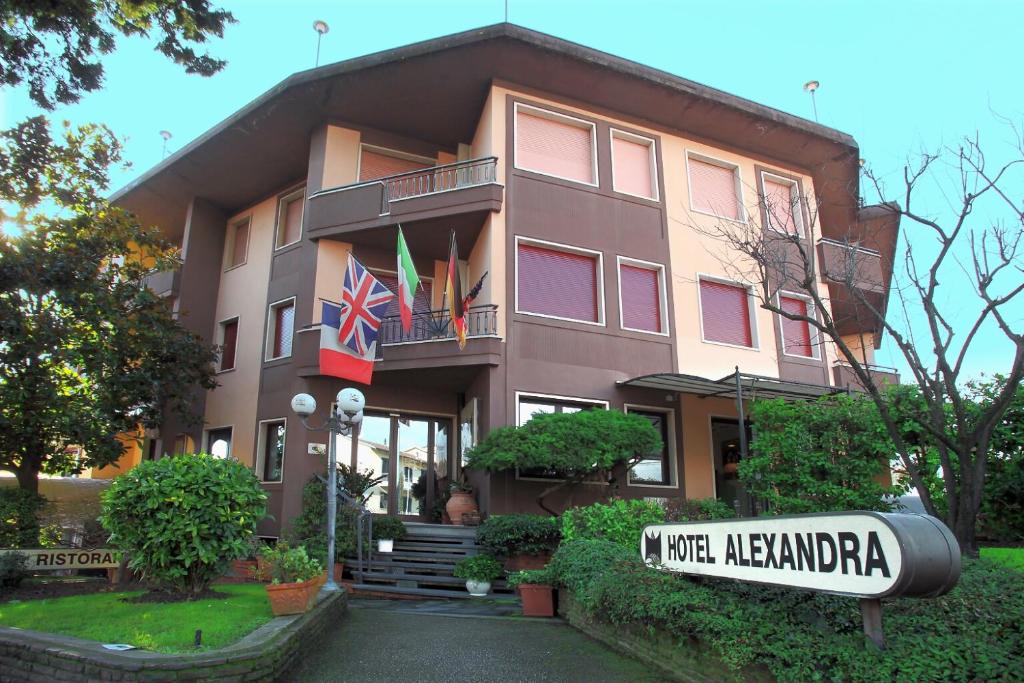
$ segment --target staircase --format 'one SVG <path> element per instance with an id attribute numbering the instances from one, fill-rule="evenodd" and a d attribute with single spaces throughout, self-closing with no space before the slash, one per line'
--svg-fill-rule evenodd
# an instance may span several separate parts
<path id="1" fill-rule="evenodd" d="M 345 565 L 351 569 L 354 581 L 351 588 L 359 591 L 431 598 L 471 598 L 465 587 L 465 580 L 453 575 L 455 564 L 462 559 L 480 553 L 479 547 L 476 543 L 476 529 L 472 527 L 416 523 L 406 523 L 407 534 L 404 539 L 395 541 L 393 553 L 379 553 L 374 546 L 368 562 L 364 556 L 364 570 L 360 578 L 357 558 L 349 558 Z M 492 582 L 491 593 L 510 593 L 503 580 Z"/>

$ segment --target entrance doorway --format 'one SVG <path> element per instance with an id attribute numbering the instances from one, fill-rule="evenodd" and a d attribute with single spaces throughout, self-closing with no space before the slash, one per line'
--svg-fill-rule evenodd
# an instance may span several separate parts
<path id="1" fill-rule="evenodd" d="M 741 456 L 740 432 L 738 420 L 725 418 L 711 418 L 712 448 L 715 470 L 717 497 L 734 509 L 739 516 L 745 517 L 754 515 L 756 511 L 753 499 L 746 491 L 739 479 L 737 471 Z M 751 430 L 748 422 L 747 429 L 747 443 L 751 441 Z"/>
<path id="2" fill-rule="evenodd" d="M 385 477 L 370 493 L 365 506 L 373 513 L 396 515 L 408 521 L 430 522 L 436 519 L 442 492 L 446 490 L 452 475 L 451 440 L 452 418 L 396 413 L 374 412 L 365 412 L 360 428 L 357 453 L 351 456 L 351 465 L 361 472 L 372 470 L 375 476 Z M 350 440 L 344 439 L 345 446 L 350 446 Z"/>

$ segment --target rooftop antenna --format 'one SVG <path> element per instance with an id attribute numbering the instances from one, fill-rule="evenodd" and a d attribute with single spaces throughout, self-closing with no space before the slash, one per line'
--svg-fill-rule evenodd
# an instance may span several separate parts
<path id="1" fill-rule="evenodd" d="M 506 24 L 508 21 L 508 0 L 504 0 L 504 18 Z"/>
<path id="2" fill-rule="evenodd" d="M 323 35 L 329 32 L 329 26 L 324 20 L 316 20 L 313 24 L 314 29 L 318 35 L 317 42 L 316 56 L 315 63 L 315 67 L 318 67 L 319 63 L 320 47 Z"/>
<path id="3" fill-rule="evenodd" d="M 167 153 L 167 145 L 168 141 L 172 138 L 172 133 L 166 130 L 161 130 L 159 133 L 163 140 L 162 149 L 162 159 L 166 157 Z"/>
<path id="4" fill-rule="evenodd" d="M 804 90 L 810 93 L 815 121 L 818 122 L 818 113 L 816 108 L 815 91 L 821 86 L 818 80 L 811 80 L 804 84 Z"/>

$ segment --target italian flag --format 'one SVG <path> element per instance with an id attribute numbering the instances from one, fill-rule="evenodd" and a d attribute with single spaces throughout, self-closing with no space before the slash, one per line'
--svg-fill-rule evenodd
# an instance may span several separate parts
<path id="1" fill-rule="evenodd" d="M 398 230 L 397 255 L 397 270 L 399 286 L 398 297 L 403 328 L 406 333 L 410 332 L 412 325 L 412 316 L 415 294 L 419 284 L 419 279 L 400 226 Z"/>

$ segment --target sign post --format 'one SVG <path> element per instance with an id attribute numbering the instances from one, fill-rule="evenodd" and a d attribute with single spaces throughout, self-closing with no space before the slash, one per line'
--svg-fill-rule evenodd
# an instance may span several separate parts
<path id="1" fill-rule="evenodd" d="M 792 587 L 860 598 L 865 635 L 880 648 L 884 648 L 880 598 L 898 596 L 935 597 L 952 590 L 960 576 L 960 548 L 954 536 L 938 519 L 923 515 L 856 511 L 654 525 L 645 528 L 641 542 L 641 556 L 647 564 L 663 570 L 685 574 L 735 579 L 747 582 Z"/>

